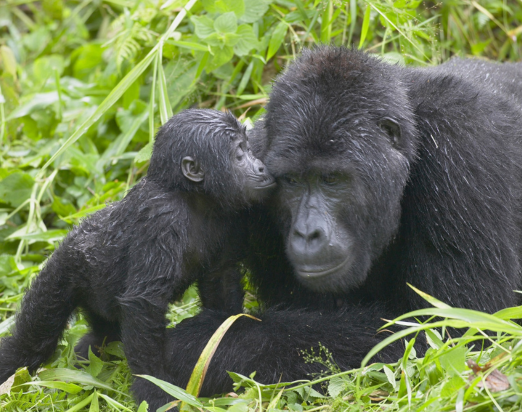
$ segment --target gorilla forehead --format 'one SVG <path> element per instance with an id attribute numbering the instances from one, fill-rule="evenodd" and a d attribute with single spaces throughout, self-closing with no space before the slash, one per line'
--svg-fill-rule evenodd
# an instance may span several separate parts
<path id="1" fill-rule="evenodd" d="M 302 166 L 315 159 L 323 157 L 330 160 L 337 157 L 356 161 L 374 153 L 381 153 L 390 147 L 385 135 L 379 130 L 378 121 L 388 117 L 400 124 L 404 135 L 404 153 L 410 159 L 415 150 L 411 142 L 415 132 L 414 117 L 407 94 L 407 89 L 402 81 L 401 67 L 384 64 L 376 58 L 357 51 L 342 48 L 320 47 L 312 51 L 305 51 L 275 82 L 268 106 L 265 125 L 268 147 L 266 162 L 268 167 L 282 160 Z"/>

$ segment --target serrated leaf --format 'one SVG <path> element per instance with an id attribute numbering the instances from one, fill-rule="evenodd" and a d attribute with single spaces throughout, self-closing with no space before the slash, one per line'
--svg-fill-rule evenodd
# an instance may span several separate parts
<path id="1" fill-rule="evenodd" d="M 259 43 L 255 34 L 253 30 L 252 26 L 245 24 L 238 26 L 237 34 L 239 38 L 238 42 L 234 45 L 234 53 L 239 56 L 246 55 L 252 49 L 257 47 Z"/>
<path id="2" fill-rule="evenodd" d="M 234 54 L 233 48 L 226 46 L 222 48 L 212 47 L 212 51 L 214 55 L 210 65 L 207 68 L 208 71 L 212 71 L 231 60 Z"/>
<path id="3" fill-rule="evenodd" d="M 215 32 L 214 25 L 214 21 L 207 16 L 192 16 L 191 19 L 195 26 L 195 32 L 198 37 L 203 39 L 209 36 Z"/>
<path id="4" fill-rule="evenodd" d="M 346 381 L 341 377 L 334 377 L 329 381 L 328 388 L 328 393 L 334 398 L 336 398 L 346 387 Z"/>
<path id="5" fill-rule="evenodd" d="M 244 14 L 241 16 L 240 21 L 244 23 L 251 23 L 255 22 L 261 18 L 267 11 L 269 7 L 269 2 L 264 0 L 244 0 L 245 10 Z"/>
<path id="6" fill-rule="evenodd" d="M 280 22 L 274 30 L 270 39 L 269 46 L 266 58 L 267 61 L 276 53 L 283 42 L 288 28 L 287 24 L 284 22 Z"/>
<path id="7" fill-rule="evenodd" d="M 214 28 L 217 32 L 224 33 L 235 33 L 237 30 L 237 18 L 234 12 L 227 12 L 218 17 L 214 22 Z"/>

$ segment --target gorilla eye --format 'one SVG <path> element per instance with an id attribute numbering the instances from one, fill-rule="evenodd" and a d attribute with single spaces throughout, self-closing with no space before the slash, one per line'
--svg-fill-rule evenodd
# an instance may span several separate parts
<path id="1" fill-rule="evenodd" d="M 290 185 L 294 185 L 298 184 L 298 181 L 294 176 L 290 175 L 284 175 L 282 178 L 286 183 Z"/>
<path id="2" fill-rule="evenodd" d="M 330 174 L 322 175 L 321 178 L 322 182 L 328 185 L 334 185 L 340 182 L 340 180 L 341 180 L 339 175 L 334 173 L 332 173 Z"/>
<path id="3" fill-rule="evenodd" d="M 236 158 L 239 162 L 240 161 L 242 160 L 244 156 L 244 152 L 242 148 L 240 147 L 238 147 L 236 153 Z"/>
<path id="4" fill-rule="evenodd" d="M 385 118 L 378 123 L 380 128 L 390 137 L 392 145 L 396 148 L 398 146 L 401 134 L 400 125 L 396 121 L 389 118 Z"/>

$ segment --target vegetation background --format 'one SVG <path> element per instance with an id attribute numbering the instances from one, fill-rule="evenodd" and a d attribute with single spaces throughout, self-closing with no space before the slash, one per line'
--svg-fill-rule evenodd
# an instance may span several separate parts
<path id="1" fill-rule="evenodd" d="M 304 48 L 323 43 L 362 48 L 396 64 L 431 65 L 440 63 L 455 55 L 502 61 L 522 61 L 522 0 L 394 0 L 42 0 L 3 0 L 0 9 L 0 336 L 8 333 L 25 289 L 72 225 L 111 202 L 120 200 L 131 186 L 146 173 L 155 131 L 174 113 L 189 107 L 227 109 L 250 124 L 263 114 L 273 78 Z M 522 317 L 520 308 L 509 309 L 493 316 L 445 307 L 443 303 L 431 300 L 435 307 L 429 314 L 445 316 L 446 320 L 411 326 L 403 335 L 425 329 L 431 348 L 424 358 L 417 358 L 412 346 L 416 335 L 407 336 L 404 357 L 391 365 L 378 364 L 352 371 L 339 371 L 325 347 L 320 353 L 306 353 L 307 360 L 323 363 L 325 375 L 310 377 L 314 383 L 261 385 L 252 378 L 232 374 L 239 395 L 187 402 L 212 411 L 284 410 L 301 411 L 338 410 L 517 411 L 522 409 L 522 357 L 519 346 L 522 329 L 509 319 Z M 54 356 L 36 378 L 21 369 L 12 384 L 0 386 L 0 411 L 67 411 L 146 410 L 146 405 L 136 406 L 129 394 L 130 375 L 120 344 L 109 344 L 101 359 L 93 355 L 76 369 L 73 344 L 88 328 L 80 315 L 74 318 Z M 172 326 L 198 311 L 197 291 L 192 287 L 170 312 Z M 464 344 L 482 338 L 485 329 L 494 331 L 488 350 L 470 351 Z M 445 326 L 471 328 L 463 338 L 452 340 L 444 331 Z M 251 295 L 245 303 L 249 311 L 258 304 Z"/>

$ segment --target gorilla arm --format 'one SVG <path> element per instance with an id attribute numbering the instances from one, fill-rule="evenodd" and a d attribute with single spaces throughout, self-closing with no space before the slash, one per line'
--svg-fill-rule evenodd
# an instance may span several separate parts
<path id="1" fill-rule="evenodd" d="M 211 361 L 202 389 L 201 396 L 232 391 L 232 381 L 226 371 L 231 371 L 246 375 L 256 371 L 255 380 L 264 383 L 271 383 L 291 381 L 301 379 L 313 379 L 315 375 L 324 371 L 325 367 L 319 363 L 305 363 L 305 354 L 314 352 L 317 357 L 319 344 L 329 350 L 335 363 L 343 370 L 360 366 L 361 360 L 370 349 L 384 338 L 388 332 L 377 333 L 376 330 L 384 323 L 379 319 L 384 309 L 376 305 L 366 307 L 356 306 L 336 311 L 309 311 L 297 309 L 276 310 L 271 308 L 259 316 L 261 322 L 245 317 L 239 318 L 226 333 Z M 203 349 L 214 332 L 228 315 L 223 312 L 204 310 L 201 314 L 180 323 L 176 328 L 168 330 L 166 368 L 169 381 L 178 386 L 185 387 L 192 371 Z M 377 355 L 374 361 L 395 362 L 403 349 L 401 343 L 397 342 L 384 353 Z"/>

